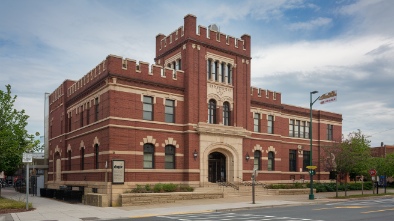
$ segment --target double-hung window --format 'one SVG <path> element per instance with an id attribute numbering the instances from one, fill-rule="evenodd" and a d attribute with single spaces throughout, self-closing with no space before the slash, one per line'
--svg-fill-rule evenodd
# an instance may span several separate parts
<path id="1" fill-rule="evenodd" d="M 152 121 L 153 119 L 153 97 L 147 96 L 143 96 L 143 120 L 148 120 Z"/>

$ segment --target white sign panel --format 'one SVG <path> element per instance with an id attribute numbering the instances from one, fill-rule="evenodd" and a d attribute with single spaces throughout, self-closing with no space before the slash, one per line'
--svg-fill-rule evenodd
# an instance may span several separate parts
<path id="1" fill-rule="evenodd" d="M 320 96 L 319 101 L 320 99 L 320 104 L 323 104 L 332 102 L 337 101 L 337 91 L 335 90 L 324 94 Z"/>
<path id="2" fill-rule="evenodd" d="M 112 163 L 112 183 L 115 184 L 124 184 L 125 168 L 124 164 L 124 160 L 113 160 Z"/>
<path id="3" fill-rule="evenodd" d="M 24 163 L 28 163 L 32 162 L 32 158 L 33 160 L 32 155 L 33 154 L 27 153 L 23 153 L 22 163 L 23 162 Z"/>

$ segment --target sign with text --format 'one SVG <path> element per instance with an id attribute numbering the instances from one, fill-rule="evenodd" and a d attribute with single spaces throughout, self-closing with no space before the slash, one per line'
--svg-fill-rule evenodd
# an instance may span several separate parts
<path id="1" fill-rule="evenodd" d="M 337 91 L 335 90 L 332 91 L 324 94 L 319 97 L 320 103 L 321 104 L 329 103 L 332 102 L 337 101 Z"/>
<path id="2" fill-rule="evenodd" d="M 24 163 L 28 163 L 32 162 L 32 160 L 33 158 L 31 153 L 23 153 L 22 163 L 23 162 Z"/>
<path id="3" fill-rule="evenodd" d="M 112 160 L 112 183 L 115 184 L 124 184 L 125 170 L 125 165 L 124 160 Z"/>

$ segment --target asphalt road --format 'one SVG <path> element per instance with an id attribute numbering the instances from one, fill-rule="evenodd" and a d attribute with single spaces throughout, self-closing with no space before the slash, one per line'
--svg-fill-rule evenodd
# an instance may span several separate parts
<path id="1" fill-rule="evenodd" d="M 177 214 L 153 217 L 140 217 L 121 220 L 162 221 L 170 220 L 181 221 L 206 221 L 210 220 L 217 221 L 259 221 L 263 220 L 270 221 L 280 220 L 287 221 L 330 221 L 334 220 L 339 221 L 361 221 L 365 220 L 372 221 L 379 221 L 394 220 L 394 198 L 380 198 L 378 199 L 356 200 L 332 203 L 317 204 L 302 206 L 294 206 L 267 208 L 262 208 L 243 210 L 226 211 L 206 213 L 190 214 Z M 118 218 L 116 221 L 121 221 Z"/>

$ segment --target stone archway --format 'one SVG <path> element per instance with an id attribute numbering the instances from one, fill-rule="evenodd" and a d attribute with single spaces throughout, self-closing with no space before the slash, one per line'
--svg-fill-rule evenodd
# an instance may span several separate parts
<path id="1" fill-rule="evenodd" d="M 214 183 L 219 182 L 226 182 L 227 180 L 226 160 L 226 159 L 225 155 L 219 152 L 213 152 L 208 155 L 208 182 Z"/>

